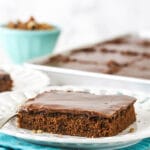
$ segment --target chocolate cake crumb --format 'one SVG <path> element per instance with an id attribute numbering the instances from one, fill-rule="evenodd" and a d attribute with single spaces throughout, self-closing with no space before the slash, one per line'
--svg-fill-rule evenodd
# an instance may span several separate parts
<path id="1" fill-rule="evenodd" d="M 130 128 L 129 131 L 129 133 L 132 133 L 136 130 L 134 128 Z"/>
<path id="2" fill-rule="evenodd" d="M 42 133 L 44 131 L 40 130 L 37 130 L 37 133 Z"/>

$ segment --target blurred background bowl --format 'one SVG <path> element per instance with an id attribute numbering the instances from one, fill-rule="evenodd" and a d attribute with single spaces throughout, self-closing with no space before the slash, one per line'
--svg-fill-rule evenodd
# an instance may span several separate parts
<path id="1" fill-rule="evenodd" d="M 60 30 L 58 27 L 54 26 L 54 28 L 50 30 L 24 30 L 12 29 L 8 28 L 3 25 L 4 26 L 0 26 L 0 41 L 3 48 L 8 54 L 12 61 L 17 64 L 22 63 L 37 57 L 44 56 L 48 54 L 52 53 L 57 42 L 57 40 L 60 34 Z"/>

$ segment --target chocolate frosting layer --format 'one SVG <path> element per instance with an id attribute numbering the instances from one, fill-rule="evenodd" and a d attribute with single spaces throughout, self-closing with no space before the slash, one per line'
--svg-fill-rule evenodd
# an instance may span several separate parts
<path id="1" fill-rule="evenodd" d="M 96 95 L 88 93 L 81 92 L 65 91 L 49 91 L 51 92 L 46 92 L 39 95 L 34 98 L 27 101 L 26 104 L 21 107 L 20 111 L 33 112 L 37 112 L 35 111 L 42 112 L 44 111 L 49 112 L 67 113 L 76 114 L 80 114 L 93 115 L 95 116 L 100 115 L 104 117 L 111 117 L 117 112 L 123 109 L 125 109 L 129 106 L 133 104 L 136 100 L 134 97 L 132 97 L 124 95 Z"/>

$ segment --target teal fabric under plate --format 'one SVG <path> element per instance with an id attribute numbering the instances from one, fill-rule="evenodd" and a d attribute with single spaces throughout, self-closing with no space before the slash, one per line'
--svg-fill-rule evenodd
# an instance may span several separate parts
<path id="1" fill-rule="evenodd" d="M 33 144 L 17 138 L 10 136 L 1 133 L 0 136 L 0 150 L 63 150 L 65 149 L 58 148 L 54 148 L 46 146 L 44 146 Z M 139 143 L 133 146 L 131 146 L 127 148 L 121 149 L 122 150 L 150 150 L 150 138 L 146 139 L 145 139 Z"/>

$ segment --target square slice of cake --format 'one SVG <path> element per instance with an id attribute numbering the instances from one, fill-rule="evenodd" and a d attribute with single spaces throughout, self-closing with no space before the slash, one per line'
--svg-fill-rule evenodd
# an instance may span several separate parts
<path id="1" fill-rule="evenodd" d="M 19 127 L 32 130 L 43 130 L 41 131 L 57 134 L 77 136 L 90 137 L 98 137 L 113 136 L 125 129 L 136 120 L 135 113 L 133 104 L 137 100 L 132 97 L 124 95 L 97 95 L 89 93 L 82 92 L 66 91 L 58 91 L 52 90 L 54 91 L 45 92 L 36 96 L 35 98 L 29 100 L 22 106 L 18 112 L 18 123 Z"/>
<path id="2" fill-rule="evenodd" d="M 5 72 L 4 70 L 0 70 L 0 92 L 7 91 L 11 90 L 13 82 L 9 74 L 10 73 Z"/>

